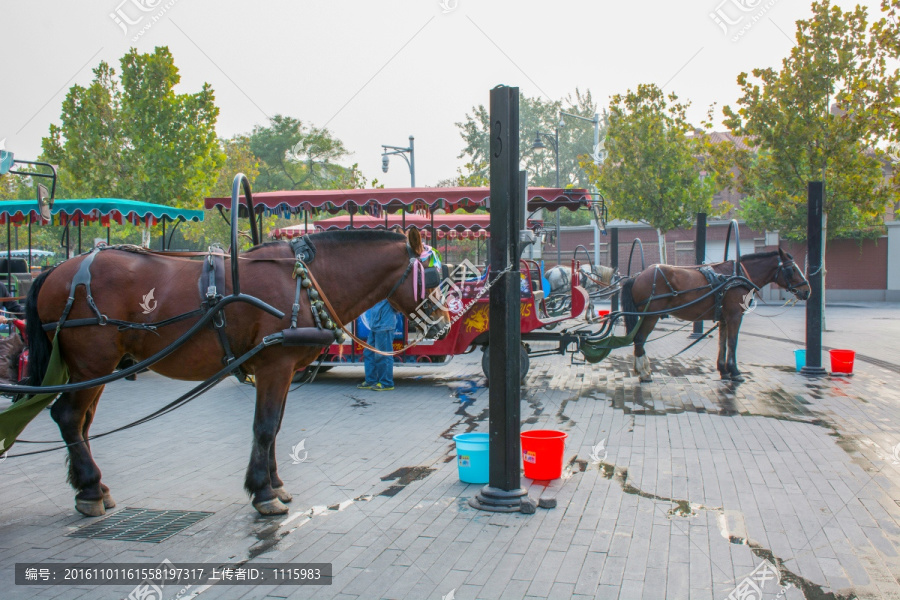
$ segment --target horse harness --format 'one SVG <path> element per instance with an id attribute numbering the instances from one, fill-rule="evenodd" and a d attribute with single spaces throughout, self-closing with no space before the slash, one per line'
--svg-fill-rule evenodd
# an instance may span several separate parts
<path id="1" fill-rule="evenodd" d="M 754 284 L 745 276 L 736 274 L 726 275 L 715 272 L 710 266 L 701 266 L 698 271 L 704 275 L 709 284 L 710 289 L 714 291 L 714 304 L 715 308 L 713 321 L 718 322 L 722 320 L 722 309 L 726 292 L 737 287 L 749 288 L 752 292 L 759 290 L 759 287 Z"/>
<path id="2" fill-rule="evenodd" d="M 799 287 L 805 286 L 809 287 L 809 283 L 806 277 L 796 264 L 792 257 L 786 264 L 779 256 L 779 261 L 775 277 L 776 281 L 779 275 L 783 277 L 784 283 L 784 287 L 795 296 L 798 296 L 799 291 Z M 796 286 L 792 282 L 791 272 L 792 273 L 795 268 L 800 275 L 803 282 Z"/>
<path id="3" fill-rule="evenodd" d="M 141 247 L 124 245 L 99 247 L 89 252 L 80 265 L 71 283 L 69 295 L 59 321 L 41 324 L 45 331 L 82 326 L 101 325 L 116 325 L 120 331 L 132 329 L 154 332 L 163 326 L 216 311 L 211 324 L 223 350 L 222 364 L 227 366 L 236 360 L 226 333 L 227 322 L 222 308 L 216 308 L 227 295 L 226 288 L 224 254 L 210 250 L 204 258 L 198 283 L 200 308 L 158 322 L 140 323 L 112 319 L 98 310 L 91 291 L 91 266 L 99 251 L 115 249 L 139 253 L 154 253 Z M 308 236 L 291 239 L 290 244 L 295 260 L 292 276 L 297 282 L 292 306 L 290 328 L 282 330 L 282 344 L 286 346 L 328 346 L 333 342 L 342 343 L 345 338 L 344 327 L 307 266 L 315 258 L 316 248 Z M 422 267 L 408 243 L 409 264 L 403 274 L 388 293 L 388 298 L 393 295 L 406 279 L 420 266 L 423 294 L 426 288 L 436 287 L 441 277 L 436 268 Z M 76 319 L 67 318 L 74 304 L 77 287 L 84 285 L 87 303 L 94 316 Z M 301 292 L 306 289 L 310 310 L 315 327 L 298 327 Z M 247 375 L 239 365 L 233 373 L 243 381 Z"/>
<path id="4" fill-rule="evenodd" d="M 687 293 L 709 289 L 708 294 L 714 295 L 714 321 L 719 322 L 722 318 L 722 310 L 725 294 L 731 289 L 741 287 L 757 292 L 760 288 L 752 282 L 746 275 L 746 270 L 741 264 L 741 269 L 745 274 L 737 275 L 737 269 L 731 274 L 720 274 L 707 265 L 700 266 L 698 270 L 707 279 L 708 285 L 681 291 L 675 289 L 658 265 L 656 265 L 650 295 L 639 306 L 647 305 L 654 300 L 682 295 Z M 661 295 L 656 294 L 657 277 L 661 277 L 670 291 Z"/>

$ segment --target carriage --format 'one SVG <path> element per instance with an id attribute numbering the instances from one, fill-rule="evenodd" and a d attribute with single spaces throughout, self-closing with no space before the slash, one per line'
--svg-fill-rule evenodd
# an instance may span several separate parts
<path id="1" fill-rule="evenodd" d="M 341 190 L 268 192 L 255 194 L 254 202 L 277 214 L 304 212 L 304 224 L 275 229 L 269 235 L 276 239 L 290 239 L 310 232 L 352 229 L 361 230 L 381 230 L 417 228 L 438 248 L 449 239 L 476 239 L 476 263 L 480 263 L 482 239 L 489 244 L 489 214 L 465 212 L 488 206 L 489 188 L 410 188 L 385 190 Z M 441 367 L 450 363 L 453 357 L 479 348 L 483 351 L 482 364 L 485 376 L 489 375 L 488 313 L 487 272 L 474 272 L 458 289 L 457 302 L 448 303 L 452 324 L 445 336 L 439 339 L 427 339 L 410 324 L 408 318 L 398 314 L 394 334 L 395 366 L 414 367 Z M 521 292 L 520 317 L 522 343 L 520 357 L 522 379 L 526 377 L 531 357 L 547 354 L 547 350 L 532 350 L 531 343 L 537 341 L 557 342 L 556 354 L 578 341 L 575 335 L 565 330 L 550 332 L 547 328 L 583 315 L 589 303 L 588 293 L 578 280 L 571 280 L 566 294 L 568 301 L 563 309 L 546 298 L 541 264 L 536 260 L 523 257 L 520 261 Z M 529 188 L 527 210 L 533 214 L 540 210 L 576 210 L 589 207 L 592 201 L 588 191 L 577 189 Z M 298 382 L 333 367 L 363 365 L 363 346 L 350 338 L 342 344 L 331 344 L 316 363 L 297 375 Z M 310 225 L 307 214 L 314 211 L 335 212 L 342 208 L 350 214 L 315 221 Z M 364 340 L 369 332 L 364 314 L 352 323 L 352 334 Z M 528 229 L 539 237 L 544 227 L 540 218 L 528 219 Z M 225 209 L 228 198 L 207 199 L 206 208 Z M 573 260 L 570 268 L 578 271 L 581 264 Z"/>
<path id="2" fill-rule="evenodd" d="M 98 247 L 41 274 L 34 282 L 25 311 L 30 358 L 27 385 L 0 385 L 0 392 L 27 395 L 0 414 L 0 457 L 17 442 L 55 445 L 54 441 L 18 440 L 22 431 L 46 406 L 59 426 L 65 445 L 11 455 L 9 459 L 66 448 L 69 453 L 69 480 L 75 490 L 75 509 L 87 516 L 98 516 L 116 505 L 86 442 L 151 420 L 178 408 L 231 375 L 256 377 L 256 402 L 251 453 L 244 485 L 257 511 L 264 515 L 284 515 L 292 498 L 278 474 L 275 445 L 293 373 L 312 364 L 324 349 L 343 342 L 345 326 L 382 298 L 404 314 L 413 315 L 423 306 L 433 314 L 438 303 L 427 290 L 440 287 L 440 280 L 419 287 L 416 272 L 422 266 L 405 236 L 389 232 L 337 231 L 303 236 L 288 243 L 262 244 L 248 178 L 240 174 L 234 180 L 230 205 L 233 217 L 240 212 L 239 191 L 243 188 L 253 248 L 239 254 L 237 218 L 232 218 L 230 252 L 160 254 L 132 246 Z M 525 331 L 526 339 L 558 341 L 561 353 L 573 342 L 590 362 L 601 360 L 613 349 L 634 343 L 636 354 L 659 315 L 684 313 L 689 308 L 697 314 L 723 307 L 717 295 L 725 296 L 730 351 L 727 367 L 720 352 L 720 371 L 735 381 L 734 347 L 737 331 L 731 324 L 737 290 L 775 281 L 799 295 L 808 295 L 808 284 L 794 261 L 779 250 L 771 255 L 715 265 L 706 272 L 658 266 L 624 282 L 621 292 L 626 312 L 613 315 L 639 319 L 624 336 L 612 336 L 613 317 L 594 333 Z M 203 382 L 160 409 L 133 422 L 98 434 L 88 433 L 104 385 L 148 368 L 169 377 Z M 341 191 L 306 193 L 333 207 L 347 207 L 353 216 L 360 207 L 448 206 L 473 207 L 487 200 L 462 187 L 407 191 L 408 204 L 396 199 L 404 195 L 394 190 L 357 190 L 359 203 L 350 202 Z M 554 209 L 590 201 L 585 191 L 530 190 L 528 205 Z M 522 303 L 537 316 L 535 276 L 526 261 Z M 291 212 L 282 192 L 260 199 L 267 210 Z M 478 280 L 463 283 L 462 295 L 477 301 L 488 286 Z M 159 300 L 149 311 L 145 308 L 147 288 L 158 291 Z M 700 287 L 682 288 L 698 277 L 719 277 Z M 113 372 L 124 356 L 132 356 L 137 363 Z M 443 312 L 438 319 L 444 331 L 451 325 L 451 317 Z M 660 276 L 672 293 L 655 294 Z M 370 205 L 373 196 L 381 194 L 386 203 Z M 456 315 L 467 316 L 473 301 Z M 43 217 L 48 207 L 38 199 Z M 671 300 L 681 294 L 686 302 Z"/>

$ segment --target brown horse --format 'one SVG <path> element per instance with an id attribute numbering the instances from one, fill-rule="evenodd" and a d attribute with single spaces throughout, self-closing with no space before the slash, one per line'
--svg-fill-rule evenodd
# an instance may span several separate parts
<path id="1" fill-rule="evenodd" d="M 411 255 L 405 236 L 388 232 L 339 231 L 308 235 L 317 252 L 307 266 L 340 323 L 348 323 L 385 297 L 407 316 L 421 303 L 414 295 L 410 266 Z M 160 322 L 197 309 L 202 301 L 197 287 L 204 261 L 114 249 L 99 250 L 90 266 L 92 297 L 100 313 L 112 320 L 140 323 Z M 275 446 L 293 373 L 314 361 L 322 347 L 276 345 L 263 349 L 241 367 L 256 380 L 256 403 L 251 454 L 244 484 L 255 508 L 263 515 L 285 514 L 291 498 L 277 472 Z M 254 247 L 240 257 L 240 288 L 285 313 L 282 319 L 239 301 L 224 308 L 227 342 L 236 357 L 255 347 L 266 336 L 289 328 L 297 286 L 292 276 L 296 258 L 288 242 L 273 242 Z M 107 324 L 65 328 L 59 332 L 61 356 L 70 371 L 70 383 L 89 380 L 110 374 L 125 355 L 140 361 L 165 348 L 198 321 L 196 316 L 149 331 Z M 87 516 L 98 516 L 115 505 L 92 457 L 88 436 L 103 386 L 62 394 L 52 407 L 51 414 L 69 448 L 69 482 L 76 491 L 76 509 Z M 59 321 L 74 279 L 86 255 L 65 262 L 36 279 L 27 302 L 31 364 L 30 381 L 41 381 L 47 366 L 53 330 L 44 332 L 40 324 Z M 223 368 L 223 345 L 213 328 L 203 328 L 176 351 L 150 368 L 172 379 L 205 380 Z M 68 320 L 94 318 L 83 286 L 78 286 Z M 299 301 L 298 327 L 315 327 L 307 293 L 302 293 Z M 226 257 L 225 290 L 219 293 L 232 293 L 230 262 Z"/>
<path id="2" fill-rule="evenodd" d="M 625 323 L 629 333 L 636 326 L 639 312 L 658 313 L 645 316 L 634 338 L 634 370 L 643 383 L 651 380 L 650 360 L 645 354 L 644 345 L 659 319 L 666 314 L 685 321 L 714 320 L 717 306 L 716 294 L 711 292 L 715 286 L 723 284 L 720 304 L 718 370 L 723 380 L 744 381 L 736 362 L 737 338 L 744 312 L 748 309 L 754 288 L 738 279 L 724 283 L 734 272 L 734 260 L 708 265 L 720 277 L 717 284 L 711 283 L 701 271 L 701 266 L 677 267 L 666 265 L 653 265 L 625 282 L 622 288 L 622 310 L 627 313 Z M 801 300 L 807 300 L 810 292 L 809 285 L 803 274 L 790 255 L 780 250 L 742 256 L 740 260 L 741 271 L 738 275 L 748 280 L 758 289 L 772 282 L 788 290 Z"/>

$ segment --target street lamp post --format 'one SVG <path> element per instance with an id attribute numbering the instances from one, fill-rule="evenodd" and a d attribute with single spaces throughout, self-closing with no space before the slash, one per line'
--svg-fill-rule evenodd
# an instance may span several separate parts
<path id="1" fill-rule="evenodd" d="M 543 149 L 547 147 L 542 140 L 542 137 L 550 142 L 554 151 L 555 157 L 556 183 L 556 188 L 560 187 L 559 150 L 559 125 L 554 130 L 554 135 L 547 133 L 538 131 L 535 135 L 535 139 L 532 146 L 532 150 Z M 556 212 L 556 235 L 557 257 L 557 265 L 561 265 L 560 217 L 559 209 Z"/>
<path id="2" fill-rule="evenodd" d="M 382 145 L 383 150 L 382 157 L 382 170 L 387 174 L 389 166 L 389 155 L 400 155 L 407 163 L 409 167 L 411 179 L 411 187 L 415 187 L 415 172 L 414 149 L 414 136 L 409 135 L 409 147 L 402 147 L 387 145 Z M 409 154 L 408 159 L 406 154 Z"/>
<path id="3" fill-rule="evenodd" d="M 605 153 L 600 147 L 600 114 L 595 112 L 593 118 L 589 118 L 579 115 L 560 111 L 560 127 L 564 126 L 565 122 L 563 116 L 593 123 L 594 135 L 594 140 L 592 156 L 594 162 L 598 167 L 603 162 Z M 594 264 L 600 264 L 600 228 L 596 218 L 593 220 L 594 236 Z"/>

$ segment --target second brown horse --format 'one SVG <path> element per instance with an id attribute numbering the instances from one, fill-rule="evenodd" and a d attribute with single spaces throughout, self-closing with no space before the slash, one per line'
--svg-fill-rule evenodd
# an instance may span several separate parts
<path id="1" fill-rule="evenodd" d="M 622 310 L 627 313 L 625 323 L 629 333 L 637 324 L 640 313 L 657 313 L 645 315 L 634 338 L 634 370 L 642 382 L 652 381 L 650 362 L 643 346 L 661 316 L 670 315 L 685 321 L 713 320 L 716 312 L 716 295 L 710 293 L 713 287 L 700 270 L 700 266 L 678 267 L 667 265 L 652 265 L 622 285 Z M 741 269 L 737 274 L 746 278 L 758 288 L 773 283 L 788 290 L 801 300 L 808 299 L 810 291 L 809 284 L 792 257 L 779 248 L 778 250 L 742 256 L 740 260 Z M 723 380 L 745 381 L 737 366 L 736 353 L 738 334 L 744 314 L 754 291 L 750 286 L 735 281 L 734 286 L 724 292 L 721 301 L 719 325 L 719 349 L 717 368 Z M 715 273 L 726 277 L 735 274 L 734 260 L 708 265 Z M 706 298 L 696 301 L 706 294 Z"/>

